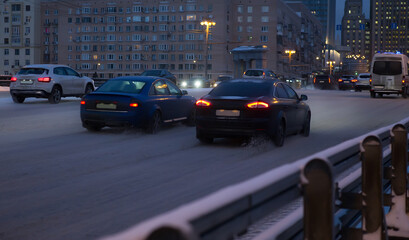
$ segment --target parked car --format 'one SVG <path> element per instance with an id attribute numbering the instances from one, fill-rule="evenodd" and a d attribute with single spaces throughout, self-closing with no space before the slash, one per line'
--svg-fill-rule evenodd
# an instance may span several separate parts
<path id="1" fill-rule="evenodd" d="M 356 91 L 369 90 L 371 89 L 370 83 L 371 77 L 370 73 L 360 73 L 357 78 L 357 81 L 355 85 L 355 89 Z"/>
<path id="2" fill-rule="evenodd" d="M 276 79 L 277 77 L 277 76 L 272 70 L 266 69 L 249 69 L 245 71 L 242 77 L 245 78 L 252 78 L 269 79 Z"/>
<path id="3" fill-rule="evenodd" d="M 10 93 L 14 102 L 17 103 L 23 103 L 26 97 L 48 98 L 49 102 L 54 104 L 59 103 L 62 97 L 72 96 L 79 97 L 91 92 L 95 89 L 94 82 L 90 77 L 83 76 L 71 68 L 65 65 L 45 64 L 37 64 L 35 65 L 27 65 L 22 68 L 11 78 L 10 87 Z"/>
<path id="4" fill-rule="evenodd" d="M 314 88 L 319 89 L 335 89 L 337 88 L 336 83 L 332 75 L 324 74 L 320 75 L 315 76 L 313 80 Z"/>
<path id="5" fill-rule="evenodd" d="M 200 77 L 193 77 L 187 80 L 181 80 L 179 86 L 182 88 L 208 88 L 212 85 L 211 84 L 209 80 L 199 76 Z"/>
<path id="6" fill-rule="evenodd" d="M 194 112 L 195 98 L 187 95 L 187 92 L 179 89 L 174 83 L 169 80 L 164 78 L 137 76 L 128 76 L 111 79 L 106 82 L 95 91 L 83 97 L 81 104 L 81 120 L 84 127 L 91 131 L 100 131 L 104 126 L 113 127 L 139 127 L 144 128 L 150 133 L 156 133 L 162 123 L 166 123 L 183 121 L 188 125 L 194 125 Z"/>
<path id="7" fill-rule="evenodd" d="M 141 73 L 140 76 L 153 76 L 165 78 L 170 80 L 174 83 L 176 84 L 177 82 L 176 78 L 173 74 L 166 70 L 161 69 L 159 70 L 147 70 Z"/>
<path id="8" fill-rule="evenodd" d="M 338 87 L 340 90 L 355 89 L 355 86 L 358 80 L 357 79 L 354 75 L 342 75 L 338 80 Z"/>
<path id="9" fill-rule="evenodd" d="M 201 142 L 210 143 L 216 138 L 252 136 L 259 133 L 266 134 L 272 139 L 277 146 L 283 146 L 286 135 L 301 132 L 304 136 L 308 136 L 310 132 L 310 126 L 311 114 L 309 106 L 304 101 L 308 99 L 306 95 L 299 96 L 289 85 L 278 80 L 273 81 L 264 79 L 236 79 L 223 82 L 196 102 L 196 136 Z"/>

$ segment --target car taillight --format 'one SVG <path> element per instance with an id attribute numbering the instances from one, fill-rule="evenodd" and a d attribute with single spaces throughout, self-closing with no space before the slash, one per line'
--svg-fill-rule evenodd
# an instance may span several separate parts
<path id="1" fill-rule="evenodd" d="M 329 77 L 328 79 L 329 83 L 331 83 L 331 79 Z"/>
<path id="2" fill-rule="evenodd" d="M 351 82 L 355 82 L 354 83 L 359 81 L 356 79 L 352 79 Z"/>
<path id="3" fill-rule="evenodd" d="M 316 81 L 316 77 L 315 76 L 313 82 L 315 85 Z"/>
<path id="4" fill-rule="evenodd" d="M 37 79 L 39 80 L 37 81 L 42 82 L 50 82 L 51 80 L 51 78 L 49 77 L 42 77 Z"/>
<path id="5" fill-rule="evenodd" d="M 13 82 L 17 81 L 17 78 L 15 77 L 11 77 L 10 81 Z"/>
<path id="6" fill-rule="evenodd" d="M 338 82 L 342 82 L 344 80 L 340 79 L 339 78 Z"/>
<path id="7" fill-rule="evenodd" d="M 372 83 L 372 79 L 369 79 L 369 83 L 371 84 Z"/>
<path id="8" fill-rule="evenodd" d="M 269 106 L 270 105 L 264 102 L 256 101 L 258 102 L 254 102 L 247 104 L 248 109 L 249 108 L 268 108 Z"/>
<path id="9" fill-rule="evenodd" d="M 138 107 L 139 106 L 138 103 L 130 103 L 130 105 L 128 106 L 133 107 Z"/>
<path id="10" fill-rule="evenodd" d="M 85 105 L 86 103 L 86 101 L 82 100 L 80 103 L 81 105 Z"/>
<path id="11" fill-rule="evenodd" d="M 196 102 L 196 106 L 204 107 L 208 107 L 212 104 L 209 102 L 201 99 L 197 101 Z"/>

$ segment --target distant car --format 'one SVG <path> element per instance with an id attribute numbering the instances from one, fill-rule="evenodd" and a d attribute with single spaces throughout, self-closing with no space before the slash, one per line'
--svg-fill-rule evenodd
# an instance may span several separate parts
<path id="1" fill-rule="evenodd" d="M 338 80 L 338 87 L 340 90 L 355 89 L 355 85 L 357 82 L 358 81 L 354 75 L 342 75 Z"/>
<path id="2" fill-rule="evenodd" d="M 22 68 L 11 78 L 10 87 L 10 93 L 14 102 L 17 103 L 23 103 L 26 97 L 48 98 L 49 102 L 54 104 L 59 103 L 62 97 L 73 96 L 80 97 L 94 90 L 94 82 L 90 77 L 83 76 L 71 68 L 65 65 L 45 64 L 38 64 L 34 65 L 27 65 Z"/>
<path id="3" fill-rule="evenodd" d="M 216 81 L 214 83 L 213 81 L 212 87 L 215 87 L 223 81 L 230 80 L 234 79 L 233 78 L 231 75 L 219 75 Z"/>
<path id="4" fill-rule="evenodd" d="M 320 75 L 318 75 L 314 77 L 313 84 L 314 84 L 314 88 L 319 89 L 336 89 L 336 83 L 332 75 L 324 74 Z"/>
<path id="5" fill-rule="evenodd" d="M 179 86 L 182 88 L 209 88 L 211 85 L 209 80 L 202 77 L 193 77 L 188 80 L 183 80 L 179 82 Z"/>
<path id="6" fill-rule="evenodd" d="M 195 98 L 187 95 L 187 92 L 181 90 L 172 82 L 167 79 L 154 77 L 132 76 L 113 78 L 106 82 L 95 91 L 83 97 L 81 104 L 81 120 L 84 127 L 91 131 L 100 131 L 104 126 L 113 127 L 139 127 L 144 128 L 150 133 L 156 133 L 162 123 L 166 123 L 183 121 L 188 125 L 194 125 L 194 112 Z"/>
<path id="7" fill-rule="evenodd" d="M 371 89 L 370 82 L 371 77 L 370 73 L 360 73 L 357 78 L 357 81 L 355 85 L 355 90 L 358 91 L 365 90 L 369 90 Z"/>
<path id="8" fill-rule="evenodd" d="M 272 70 L 266 69 L 249 69 L 245 71 L 242 77 L 245 78 L 250 78 L 271 79 L 276 79 L 277 77 L 277 76 Z"/>
<path id="9" fill-rule="evenodd" d="M 308 99 L 306 95 L 299 96 L 290 86 L 278 80 L 273 81 L 264 79 L 236 79 L 223 82 L 196 102 L 196 136 L 201 142 L 208 143 L 212 143 L 214 138 L 253 136 L 258 133 L 267 134 L 274 142 L 278 146 L 283 146 L 286 135 L 301 132 L 304 136 L 308 136 L 310 132 L 310 126 L 311 114 L 309 106 L 303 101 Z"/>
<path id="10" fill-rule="evenodd" d="M 176 84 L 177 82 L 176 78 L 173 74 L 166 70 L 160 69 L 158 70 L 147 70 L 141 73 L 140 76 L 153 76 L 165 78 L 171 80 L 172 82 Z"/>

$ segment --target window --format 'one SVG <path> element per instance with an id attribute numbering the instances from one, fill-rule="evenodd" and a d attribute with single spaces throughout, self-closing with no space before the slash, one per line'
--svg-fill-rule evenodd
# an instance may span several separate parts
<path id="1" fill-rule="evenodd" d="M 12 11 L 21 11 L 21 5 L 19 4 L 12 4 Z"/>
<path id="2" fill-rule="evenodd" d="M 15 49 L 15 55 L 20 55 L 20 50 L 19 49 Z"/>
<path id="3" fill-rule="evenodd" d="M 262 16 L 261 18 L 261 22 L 269 22 L 269 17 L 267 16 Z"/>
<path id="4" fill-rule="evenodd" d="M 30 49 L 25 49 L 25 55 L 28 55 L 26 56 L 30 55 Z"/>
<path id="5" fill-rule="evenodd" d="M 263 42 L 268 42 L 268 36 L 266 36 L 262 35 L 261 37 L 260 35 L 260 41 Z"/>
<path id="6" fill-rule="evenodd" d="M 253 7 L 252 6 L 248 6 L 247 11 L 248 13 L 252 13 L 253 11 Z"/>
<path id="7" fill-rule="evenodd" d="M 160 80 L 155 83 L 154 84 L 153 89 L 153 93 L 152 90 L 150 94 L 157 95 L 169 95 L 169 90 L 166 83 L 164 81 Z"/>
<path id="8" fill-rule="evenodd" d="M 9 55 L 9 49 L 4 49 L 4 55 Z"/>
<path id="9" fill-rule="evenodd" d="M 247 22 L 250 22 L 248 23 L 252 22 L 252 16 L 248 16 L 247 18 Z"/>
<path id="10" fill-rule="evenodd" d="M 243 13 L 243 5 L 238 5 L 237 8 L 237 12 L 239 13 Z"/>
<path id="11" fill-rule="evenodd" d="M 262 12 L 264 13 L 269 12 L 269 6 L 262 6 Z"/>
<path id="12" fill-rule="evenodd" d="M 297 100 L 298 98 L 298 96 L 294 90 L 285 84 L 284 83 L 284 87 L 288 94 L 290 99 L 294 99 Z"/>
<path id="13" fill-rule="evenodd" d="M 168 85 L 169 90 L 171 95 L 182 95 L 182 94 L 179 88 L 171 82 L 169 82 Z"/>
<path id="14" fill-rule="evenodd" d="M 30 10 L 31 6 L 30 5 L 26 5 L 26 11 L 30 11 L 31 9 Z"/>
<path id="15" fill-rule="evenodd" d="M 276 89 L 275 96 L 279 98 L 289 98 L 289 97 L 283 86 L 283 84 L 277 84 Z"/>

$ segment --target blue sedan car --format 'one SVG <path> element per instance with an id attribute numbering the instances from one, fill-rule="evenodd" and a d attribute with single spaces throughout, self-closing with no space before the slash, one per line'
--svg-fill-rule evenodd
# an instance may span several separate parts
<path id="1" fill-rule="evenodd" d="M 163 78 L 153 77 L 127 76 L 110 79 L 95 91 L 84 96 L 81 102 L 81 118 L 83 126 L 90 131 L 100 131 L 104 126 L 113 127 L 139 127 L 144 128 L 150 133 L 156 133 L 162 123 L 168 123 L 172 122 L 183 121 L 188 125 L 194 125 L 194 112 L 195 98 L 187 95 L 187 92 L 181 90 L 172 82 Z"/>

